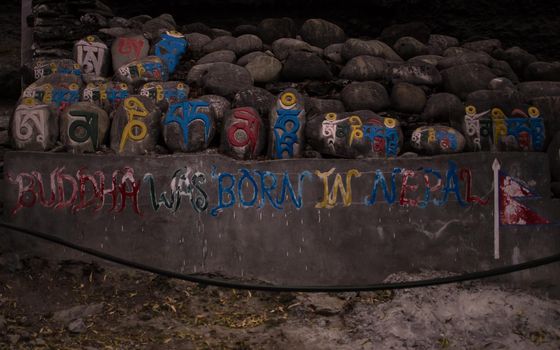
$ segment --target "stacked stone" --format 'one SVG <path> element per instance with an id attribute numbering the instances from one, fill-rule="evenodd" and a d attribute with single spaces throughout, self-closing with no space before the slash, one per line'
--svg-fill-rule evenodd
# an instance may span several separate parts
<path id="1" fill-rule="evenodd" d="M 309 157 L 395 157 L 410 151 L 426 155 L 432 155 L 472 151 L 545 151 L 552 137 L 560 128 L 560 63 L 537 62 L 536 57 L 517 47 L 504 48 L 499 40 L 491 39 L 461 43 L 457 38 L 431 33 L 430 28 L 420 22 L 389 26 L 376 38 L 348 38 L 343 29 L 336 24 L 320 19 L 308 19 L 300 28 L 291 18 L 268 18 L 255 25 L 242 25 L 228 31 L 196 23 L 178 26 L 169 14 L 155 18 L 140 16 L 128 19 L 116 17 L 99 24 L 104 27 L 79 40 L 83 48 L 74 52 L 84 83 L 81 99 L 93 102 L 107 112 L 121 117 L 114 119 L 112 130 L 127 129 L 126 140 L 113 140 L 111 147 L 119 153 L 127 154 L 125 145 L 148 132 L 149 123 L 139 127 L 138 100 L 147 110 L 147 115 L 157 108 L 163 122 L 152 127 L 161 127 L 164 140 L 159 143 L 170 151 L 181 152 L 200 151 L 219 144 L 220 151 L 238 159 Z M 111 51 L 112 70 L 100 61 L 83 63 L 75 53 L 91 50 L 85 46 L 94 44 Z M 38 65 L 35 78 L 48 73 L 51 66 L 58 72 L 73 73 L 68 62 L 59 62 Z M 154 152 L 158 141 L 152 141 L 149 147 L 131 153 Z M 150 97 L 154 105 L 144 101 L 143 97 Z M 136 100 L 125 100 L 137 95 Z"/>
<path id="2" fill-rule="evenodd" d="M 96 33 L 99 29 L 107 25 L 109 20 L 114 16 L 111 9 L 98 0 L 68 0 L 64 1 L 48 0 L 32 0 L 33 7 L 32 14 L 28 20 L 29 25 L 33 27 L 33 57 L 47 57 L 68 58 L 72 58 L 72 47 L 75 41 L 88 35 Z"/>

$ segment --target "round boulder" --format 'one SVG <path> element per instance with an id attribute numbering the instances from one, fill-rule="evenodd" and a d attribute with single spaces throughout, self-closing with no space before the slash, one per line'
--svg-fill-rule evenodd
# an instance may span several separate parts
<path id="1" fill-rule="evenodd" d="M 398 83 L 393 86 L 391 97 L 391 104 L 394 109 L 400 112 L 407 113 L 417 114 L 422 112 L 426 103 L 426 96 L 424 92 L 421 88 L 411 84 L 407 83 Z"/>
<path id="2" fill-rule="evenodd" d="M 390 106 L 389 96 L 385 88 L 379 83 L 369 81 L 371 82 L 355 82 L 348 85 L 341 91 L 341 98 L 347 110 L 353 111 L 356 110 L 371 110 L 375 112 L 384 110 Z"/>
<path id="3" fill-rule="evenodd" d="M 249 72 L 253 78 L 255 83 L 266 83 L 274 81 L 278 79 L 282 70 L 282 63 L 274 57 L 264 54 L 265 55 L 260 55 L 251 60 L 245 67 Z"/>
<path id="4" fill-rule="evenodd" d="M 270 111 L 271 106 L 274 102 L 275 96 L 266 90 L 262 88 L 258 87 L 251 87 L 251 88 L 240 91 L 234 96 L 232 104 L 233 108 L 244 107 L 251 107 L 255 109 L 259 114 L 265 118 L 267 118 Z"/>
<path id="5" fill-rule="evenodd" d="M 289 38 L 282 38 L 277 40 L 272 43 L 272 50 L 276 58 L 282 61 L 286 59 L 291 52 L 298 51 L 313 52 L 312 46 L 309 44 L 301 40 Z"/>
<path id="6" fill-rule="evenodd" d="M 484 89 L 488 86 L 489 82 L 496 77 L 488 67 L 478 64 L 465 64 L 446 69 L 441 71 L 444 89 L 447 92 L 453 93 L 463 99 L 471 92 Z"/>
<path id="7" fill-rule="evenodd" d="M 260 51 L 255 51 L 250 53 L 249 53 L 241 57 L 237 60 L 236 64 L 241 66 L 245 66 L 252 60 L 257 57 L 262 56 L 270 56 L 265 53 Z"/>
<path id="8" fill-rule="evenodd" d="M 551 96 L 560 96 L 560 82 L 542 81 L 532 81 L 528 82 L 519 83 L 518 87 L 519 91 L 526 99 L 530 99 L 538 97 Z"/>
<path id="9" fill-rule="evenodd" d="M 216 51 L 224 50 L 228 50 L 235 51 L 236 47 L 236 38 L 229 36 L 221 36 L 214 39 L 208 43 L 204 45 L 203 49 L 203 53 L 207 54 Z"/>
<path id="10" fill-rule="evenodd" d="M 189 34 L 185 34 L 185 37 L 189 45 L 187 52 L 187 55 L 191 57 L 196 59 L 204 55 L 203 50 L 204 46 L 212 41 L 210 37 L 204 34 L 198 33 L 191 33 Z"/>
<path id="11" fill-rule="evenodd" d="M 251 75 L 245 68 L 229 63 L 223 63 L 213 63 L 211 67 L 202 78 L 202 86 L 206 94 L 216 94 L 228 98 L 232 98 L 238 91 L 243 90 L 253 85 L 253 80 Z"/>
<path id="12" fill-rule="evenodd" d="M 253 34 L 245 34 L 240 36 L 235 39 L 235 43 L 234 50 L 238 57 L 240 57 L 248 53 L 256 51 L 261 51 L 263 47 L 262 40 L 257 36 Z"/>
<path id="13" fill-rule="evenodd" d="M 301 51 L 296 51 L 290 53 L 282 69 L 282 75 L 285 80 L 297 82 L 308 79 L 317 80 L 328 80 L 332 79 L 332 73 L 324 61 L 315 54 Z"/>
<path id="14" fill-rule="evenodd" d="M 429 53 L 428 47 L 424 44 L 416 39 L 412 37 L 407 36 L 401 38 L 397 40 L 393 46 L 394 51 L 403 59 L 406 60 L 416 56 L 425 55 Z"/>
<path id="15" fill-rule="evenodd" d="M 261 21 L 257 27 L 258 35 L 264 43 L 270 44 L 276 40 L 280 38 L 295 38 L 297 31 L 297 27 L 295 23 L 292 19 L 287 17 L 281 18 L 268 18 Z"/>
<path id="16" fill-rule="evenodd" d="M 449 93 L 437 93 L 430 96 L 420 117 L 422 121 L 432 122 L 451 123 L 454 127 L 459 128 L 461 127 L 465 109 L 463 104 L 457 96 Z"/>
<path id="17" fill-rule="evenodd" d="M 358 81 L 370 81 L 383 79 L 386 76 L 387 64 L 385 60 L 381 58 L 372 56 L 365 56 L 363 55 L 355 57 L 348 61 L 339 74 L 340 78 Z"/>
<path id="18" fill-rule="evenodd" d="M 313 45 L 321 48 L 325 48 L 331 44 L 342 43 L 346 40 L 346 36 L 343 30 L 335 24 L 322 19 L 307 19 L 302 26 L 300 30 L 300 34 L 303 40 Z"/>
<path id="19" fill-rule="evenodd" d="M 560 81 L 560 62 L 542 62 L 534 62 L 528 65 L 524 75 L 527 80 L 540 81 Z"/>
<path id="20" fill-rule="evenodd" d="M 197 61 L 197 65 L 200 64 L 212 63 L 221 62 L 234 63 L 236 59 L 236 56 L 234 52 L 230 50 L 218 50 L 220 51 L 215 51 L 208 54 L 204 56 Z"/>
<path id="21" fill-rule="evenodd" d="M 419 22 L 408 22 L 410 23 L 398 24 L 392 25 L 384 29 L 380 35 L 380 40 L 392 46 L 398 39 L 407 36 L 412 37 L 416 39 L 422 43 L 427 43 L 429 39 L 431 31 L 429 27 L 425 23 Z"/>

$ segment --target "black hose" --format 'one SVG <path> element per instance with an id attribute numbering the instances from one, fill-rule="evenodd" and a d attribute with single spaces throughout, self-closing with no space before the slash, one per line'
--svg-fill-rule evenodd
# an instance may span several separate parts
<path id="1" fill-rule="evenodd" d="M 273 285 L 246 283 L 239 283 L 211 278 L 185 274 L 165 270 L 114 256 L 64 240 L 56 236 L 0 222 L 0 227 L 2 227 L 48 241 L 118 264 L 167 277 L 174 278 L 196 283 L 240 290 L 252 290 L 274 292 L 310 292 L 314 293 L 325 292 L 350 292 L 367 291 L 388 290 L 423 287 L 462 282 L 507 274 L 546 265 L 560 261 L 560 253 L 518 264 L 453 276 L 422 280 L 393 283 L 389 283 L 358 285 L 328 286 L 299 286 Z"/>

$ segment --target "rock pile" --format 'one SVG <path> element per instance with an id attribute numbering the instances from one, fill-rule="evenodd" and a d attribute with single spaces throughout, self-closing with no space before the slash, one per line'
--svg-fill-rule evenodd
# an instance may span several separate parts
<path id="1" fill-rule="evenodd" d="M 219 145 L 220 151 L 237 159 L 282 159 L 309 155 L 348 158 L 375 157 L 395 157 L 411 151 L 426 155 L 446 154 L 467 151 L 546 151 L 550 141 L 560 129 L 560 62 L 540 62 L 531 54 L 518 47 L 505 48 L 498 39 L 463 42 L 456 38 L 434 33 L 423 23 L 408 23 L 385 28 L 378 38 L 349 38 L 340 26 L 322 19 L 309 19 L 299 26 L 289 18 L 266 18 L 258 26 L 242 25 L 231 31 L 209 27 L 202 23 L 178 25 L 169 13 L 153 18 L 146 15 L 127 19 L 113 16 L 110 10 L 98 1 L 70 0 L 63 2 L 35 0 L 33 14 L 36 59 L 26 76 L 32 83 L 24 92 L 12 122 L 13 145 L 20 149 L 30 149 L 17 138 L 28 131 L 42 142 L 32 147 L 47 150 L 52 147 L 50 119 L 62 117 L 57 137 L 71 152 L 94 151 L 108 147 L 118 154 L 143 154 L 166 149 L 170 152 L 194 152 Z M 104 112 L 109 114 L 113 126 L 107 126 Z M 76 145 L 82 139 L 88 146 Z"/>

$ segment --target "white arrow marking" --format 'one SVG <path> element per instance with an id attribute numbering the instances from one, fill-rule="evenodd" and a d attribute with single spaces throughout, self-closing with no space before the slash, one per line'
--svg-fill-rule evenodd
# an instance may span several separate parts
<path id="1" fill-rule="evenodd" d="M 493 172 L 494 196 L 494 259 L 500 259 L 500 245 L 499 218 L 500 213 L 499 212 L 499 193 L 500 189 L 499 176 L 500 164 L 496 157 L 492 165 Z"/>

